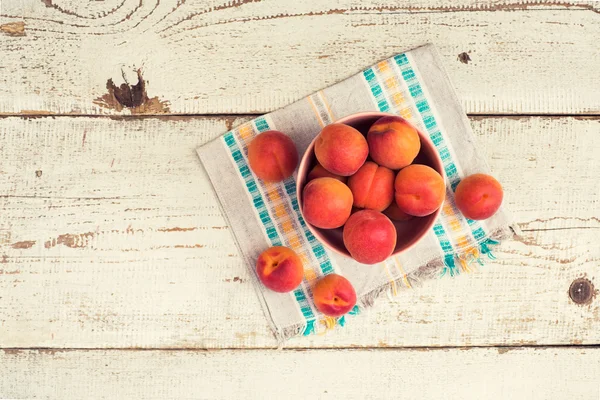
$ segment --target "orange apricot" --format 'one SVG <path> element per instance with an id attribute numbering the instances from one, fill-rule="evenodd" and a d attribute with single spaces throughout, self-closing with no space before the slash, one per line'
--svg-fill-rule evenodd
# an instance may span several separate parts
<path id="1" fill-rule="evenodd" d="M 272 182 L 279 182 L 291 176 L 298 164 L 298 153 L 294 142 L 286 135 L 281 132 L 272 130 L 264 132 L 256 136 L 250 143 L 248 147 L 248 158 L 251 170 L 262 180 Z"/>
<path id="2" fill-rule="evenodd" d="M 354 259 L 359 262 L 365 264 L 373 264 L 384 261 L 391 255 L 396 245 L 397 233 L 395 227 L 388 217 L 380 212 L 373 210 L 363 210 L 356 213 L 352 214 L 346 223 L 343 230 L 343 241 L 346 248 Z"/>
<path id="3" fill-rule="evenodd" d="M 331 173 L 342 176 L 349 176 L 353 174 L 364 164 L 369 152 L 368 144 L 364 136 L 358 130 L 348 125 L 336 123 L 325 126 L 315 141 L 314 151 L 317 159 L 322 166 Z"/>
<path id="4" fill-rule="evenodd" d="M 338 228 L 344 224 L 350 215 L 353 201 L 352 193 L 348 187 L 343 183 L 333 178 L 325 177 L 312 180 L 306 184 L 303 190 L 302 212 L 304 217 L 307 222 L 319 228 L 326 229 Z"/>
<path id="5" fill-rule="evenodd" d="M 291 249 L 283 246 L 275 246 L 264 251 L 258 258 L 256 266 L 258 276 L 261 282 L 268 288 L 276 292 L 284 293 L 296 289 L 302 281 L 303 277 L 303 266 L 301 261 L 297 254 Z"/>
<path id="6" fill-rule="evenodd" d="M 440 208 L 445 198 L 445 185 L 444 180 L 440 174 L 429 166 L 414 164 L 400 170 L 396 177 L 395 184 L 395 199 L 398 206 L 401 210 L 410 215 L 421 217 L 429 215 L 433 213 Z"/>
<path id="7" fill-rule="evenodd" d="M 353 194 L 354 206 L 358 208 L 364 208 L 382 211 L 390 205 L 394 198 L 394 173 L 389 168 L 378 166 L 375 162 L 367 161 L 355 174 L 349 177 L 348 181 L 348 185 Z"/>
<path id="8" fill-rule="evenodd" d="M 384 116 L 376 121 L 371 127 L 368 132 L 367 137 L 371 158 L 380 165 L 392 169 L 398 169 L 403 168 L 411 164 L 418 154 L 421 146 L 420 139 L 417 130 L 404 119 L 396 116 Z"/>
<path id="9" fill-rule="evenodd" d="M 463 214 L 466 217 L 473 220 L 481 220 L 486 219 L 495 214 L 500 207 L 503 199 L 503 190 L 499 182 L 493 177 L 489 175 L 479 173 L 471 175 L 461 180 L 455 191 L 455 201 L 458 208 Z"/>
<path id="10" fill-rule="evenodd" d="M 320 279 L 315 285 L 313 289 L 313 298 L 315 306 L 319 311 L 328 316 L 337 317 L 344 315 L 348 312 L 355 306 L 357 298 L 356 293 L 352 285 L 347 279 L 340 275 L 336 274 L 329 274 Z"/>

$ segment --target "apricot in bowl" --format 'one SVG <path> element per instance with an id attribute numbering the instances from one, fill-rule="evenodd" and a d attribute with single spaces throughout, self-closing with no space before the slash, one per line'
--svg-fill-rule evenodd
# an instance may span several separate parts
<path id="1" fill-rule="evenodd" d="M 352 258 L 351 253 L 344 243 L 343 226 L 351 216 L 353 205 L 355 214 L 364 209 L 384 211 L 389 215 L 397 236 L 390 256 L 401 253 L 411 248 L 423 238 L 432 228 L 441 210 L 439 201 L 440 190 L 434 190 L 433 200 L 429 206 L 437 205 L 437 209 L 428 209 L 415 207 L 414 213 L 422 216 L 408 215 L 407 210 L 397 210 L 391 206 L 396 203 L 396 189 L 394 185 L 398 171 L 394 169 L 399 164 L 389 164 L 392 168 L 378 163 L 371 154 L 371 160 L 366 160 L 369 149 L 367 138 L 370 130 L 378 120 L 393 115 L 377 112 L 364 112 L 345 117 L 335 122 L 337 132 L 352 132 L 350 139 L 336 139 L 337 135 L 327 133 L 326 145 L 334 150 L 339 145 L 343 148 L 350 149 L 354 148 L 358 149 L 356 154 L 347 157 L 346 169 L 342 170 L 337 163 L 333 169 L 322 154 L 317 155 L 315 150 L 320 134 L 315 139 L 308 147 L 302 157 L 298 168 L 297 185 L 298 194 L 303 193 L 305 187 L 316 180 L 309 181 L 309 172 L 319 164 L 331 173 L 348 176 L 348 185 L 352 198 L 349 209 L 347 205 L 349 198 L 345 196 L 344 210 L 343 217 L 336 221 L 336 226 L 345 218 L 342 224 L 336 227 L 313 223 L 315 214 L 323 214 L 319 217 L 324 220 L 335 217 L 339 212 L 326 211 L 327 205 L 322 201 L 312 201 L 308 205 L 306 196 L 298 196 L 300 210 L 312 234 L 329 249 L 344 256 Z M 379 125 L 384 128 L 390 124 L 404 131 L 416 132 L 418 139 L 418 146 L 412 134 L 408 134 L 409 150 L 416 154 L 408 154 L 406 160 L 410 159 L 411 166 L 418 164 L 433 170 L 444 182 L 444 172 L 442 162 L 436 148 L 427 135 L 395 115 L 392 120 Z M 339 124 L 351 127 L 352 131 L 340 128 Z M 356 137 L 355 131 L 361 134 L 364 142 Z M 381 188 L 372 184 L 383 182 Z M 407 161 L 402 161 L 399 165 L 404 165 Z M 326 144 L 321 142 L 320 147 Z"/>

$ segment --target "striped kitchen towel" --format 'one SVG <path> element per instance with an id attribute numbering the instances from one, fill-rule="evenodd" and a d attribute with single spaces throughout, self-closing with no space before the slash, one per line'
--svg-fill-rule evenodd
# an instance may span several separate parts
<path id="1" fill-rule="evenodd" d="M 467 220 L 456 208 L 453 192 L 463 176 L 478 172 L 489 173 L 489 167 L 476 148 L 469 122 L 443 69 L 440 57 L 433 45 L 426 45 L 382 61 L 358 74 L 286 107 L 243 124 L 197 150 L 206 170 L 250 272 L 264 310 L 280 343 L 291 337 L 319 332 L 345 323 L 345 317 L 335 319 L 321 314 L 313 305 L 311 288 L 320 277 L 335 272 L 349 279 L 356 289 L 358 302 L 351 314 L 371 305 L 380 294 L 410 287 L 423 279 L 469 271 L 486 255 L 491 258 L 490 246 L 505 238 L 511 237 L 515 230 L 505 209 L 501 208 L 492 218 L 482 221 Z M 428 134 L 443 160 L 447 184 L 446 199 L 440 216 L 429 234 L 409 251 L 374 266 L 365 266 L 327 250 L 309 231 L 299 209 L 294 175 L 281 183 L 266 183 L 257 178 L 248 167 L 247 146 L 258 133 L 270 130 L 281 130 L 293 139 L 301 156 L 311 141 L 324 126 L 344 116 L 363 111 L 380 111 L 400 115 Z M 288 246 L 297 252 L 304 264 L 304 281 L 293 293 L 279 294 L 262 287 L 256 276 L 255 266 L 258 255 L 269 246 Z"/>

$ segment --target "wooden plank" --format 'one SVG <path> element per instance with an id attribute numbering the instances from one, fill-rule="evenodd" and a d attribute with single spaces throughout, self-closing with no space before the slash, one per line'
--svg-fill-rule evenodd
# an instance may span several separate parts
<path id="1" fill-rule="evenodd" d="M 277 346 L 255 296 L 247 273 L 194 149 L 242 120 L 182 117 L 136 118 L 44 117 L 30 119 L 11 117 L 0 118 L 0 276 L 0 347 L 92 347 L 195 348 L 272 347 Z M 521 240 L 507 242 L 496 250 L 497 261 L 490 260 L 476 275 L 432 281 L 424 288 L 400 293 L 393 301 L 381 299 L 374 310 L 349 319 L 346 327 L 328 335 L 290 340 L 291 347 L 440 346 L 600 343 L 600 302 L 579 306 L 569 299 L 569 287 L 576 278 L 585 277 L 596 287 L 600 286 L 600 250 L 597 245 L 599 190 L 597 183 L 598 155 L 600 151 L 599 118 L 476 118 L 471 120 L 482 150 L 487 154 L 492 170 L 505 187 L 507 204 L 525 232 Z"/>
<path id="2" fill-rule="evenodd" d="M 168 399 L 299 398 L 314 399 L 329 398 L 362 399 L 418 398 L 431 399 L 568 399 L 597 400 L 600 395 L 600 348 L 496 348 L 456 349 L 433 350 L 413 349 L 376 350 L 241 351 L 0 351 L 0 398 L 114 399 L 119 398 Z"/>
<path id="3" fill-rule="evenodd" d="M 355 73 L 379 60 L 427 42 L 434 42 L 441 53 L 464 106 L 469 113 L 600 113 L 600 80 L 596 79 L 600 53 L 600 22 L 597 2 L 538 1 L 418 0 L 406 5 L 380 0 L 361 1 L 343 0 L 334 5 L 317 0 L 297 2 L 237 0 L 233 1 L 163 1 L 151 2 L 132 0 L 93 2 L 73 0 L 24 0 L 3 5 L 0 36 L 0 113 L 45 114 L 183 113 L 188 114 L 261 112 L 276 109 Z M 119 86 L 127 82 L 134 87 L 138 81 L 138 69 L 144 84 L 136 86 L 133 95 Z"/>

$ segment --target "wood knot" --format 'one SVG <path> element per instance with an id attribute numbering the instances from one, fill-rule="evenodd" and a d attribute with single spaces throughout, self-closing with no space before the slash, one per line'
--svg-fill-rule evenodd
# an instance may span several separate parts
<path id="1" fill-rule="evenodd" d="M 459 61 L 465 64 L 468 64 L 471 59 L 468 53 L 464 52 L 458 55 L 458 57 Z"/>
<path id="2" fill-rule="evenodd" d="M 585 278 L 578 278 L 571 283 L 569 290 L 569 296 L 573 302 L 579 305 L 587 305 L 591 303 L 596 294 L 593 283 Z"/>
<path id="3" fill-rule="evenodd" d="M 168 101 L 159 101 L 158 97 L 149 98 L 146 88 L 146 82 L 142 76 L 141 69 L 137 69 L 138 82 L 134 85 L 130 85 L 127 81 L 117 86 L 112 79 L 108 79 L 106 86 L 108 93 L 95 100 L 94 103 L 103 107 L 120 111 L 124 109 L 129 109 L 132 114 L 161 114 L 169 112 Z"/>
<path id="4" fill-rule="evenodd" d="M 8 23 L 0 25 L 0 32 L 2 32 L 8 35 L 9 36 L 25 36 L 25 26 L 24 22 L 11 22 L 13 23 Z"/>
<path id="5" fill-rule="evenodd" d="M 138 107 L 148 100 L 145 86 L 145 82 L 141 75 L 141 71 L 137 70 L 138 83 L 134 85 L 130 85 L 126 82 L 117 87 L 111 78 L 107 82 L 107 89 L 112 92 L 117 101 L 123 106 L 130 108 Z"/>

